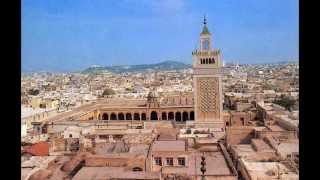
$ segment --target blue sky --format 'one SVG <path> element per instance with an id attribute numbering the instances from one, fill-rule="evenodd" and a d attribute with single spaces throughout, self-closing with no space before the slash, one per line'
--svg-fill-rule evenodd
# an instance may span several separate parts
<path id="1" fill-rule="evenodd" d="M 207 15 L 209 29 L 213 35 L 213 47 L 221 49 L 225 62 L 256 63 L 298 59 L 298 26 L 299 22 L 298 5 L 298 0 L 247 0 L 243 1 L 235 0 L 44 0 L 22 0 L 22 70 L 76 70 L 83 69 L 91 65 L 115 65 L 155 63 L 167 60 L 175 60 L 191 64 L 191 52 L 198 44 L 198 39 L 202 28 L 203 14 Z"/>

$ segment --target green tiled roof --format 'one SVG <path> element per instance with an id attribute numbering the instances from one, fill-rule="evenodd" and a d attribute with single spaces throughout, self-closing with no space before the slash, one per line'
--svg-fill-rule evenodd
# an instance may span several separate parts
<path id="1" fill-rule="evenodd" d="M 207 24 L 204 24 L 201 34 L 202 35 L 211 35 L 211 34 L 208 29 L 206 25 Z"/>

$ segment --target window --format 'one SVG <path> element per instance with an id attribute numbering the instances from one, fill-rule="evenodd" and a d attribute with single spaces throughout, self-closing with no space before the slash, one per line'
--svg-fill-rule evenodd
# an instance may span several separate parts
<path id="1" fill-rule="evenodd" d="M 183 157 L 179 157 L 178 160 L 178 165 L 181 166 L 185 166 L 185 158 Z"/>
<path id="2" fill-rule="evenodd" d="M 162 162 L 161 157 L 155 157 L 154 160 L 155 160 L 155 164 L 161 166 L 162 166 Z"/>
<path id="3" fill-rule="evenodd" d="M 173 158 L 166 158 L 166 164 L 169 166 L 173 166 Z"/>
<path id="4" fill-rule="evenodd" d="M 209 39 L 208 41 L 207 39 L 203 41 L 203 49 L 205 50 L 209 50 Z"/>

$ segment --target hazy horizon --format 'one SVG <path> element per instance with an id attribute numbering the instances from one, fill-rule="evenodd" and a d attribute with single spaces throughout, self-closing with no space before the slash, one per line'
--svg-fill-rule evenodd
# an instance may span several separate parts
<path id="1" fill-rule="evenodd" d="M 95 1 L 81 0 L 77 1 L 31 0 L 23 0 L 22 5 L 22 71 L 35 70 L 60 71 L 68 71 L 81 70 L 93 65 L 109 66 L 118 65 L 154 64 L 169 60 L 191 64 L 191 52 L 197 45 L 200 32 L 202 28 L 202 22 L 203 14 L 207 15 L 209 29 L 212 34 L 214 47 L 222 50 L 222 57 L 226 63 L 237 62 L 241 64 L 268 63 L 295 60 L 299 59 L 298 50 L 298 0 L 285 0 L 281 1 L 273 0 L 247 1 L 215 1 L 205 0 L 201 1 L 167 0 L 140 1 L 126 0 Z"/>

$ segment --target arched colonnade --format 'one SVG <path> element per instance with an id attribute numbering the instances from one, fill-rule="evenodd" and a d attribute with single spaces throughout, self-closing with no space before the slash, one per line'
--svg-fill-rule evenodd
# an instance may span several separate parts
<path id="1" fill-rule="evenodd" d="M 148 115 L 147 112 L 103 112 L 99 114 L 98 115 L 98 120 L 134 120 L 141 121 L 152 120 L 150 121 L 164 120 L 180 122 L 182 122 L 190 120 L 194 120 L 194 111 L 164 111 L 160 112 L 156 111 L 150 111 Z"/>

